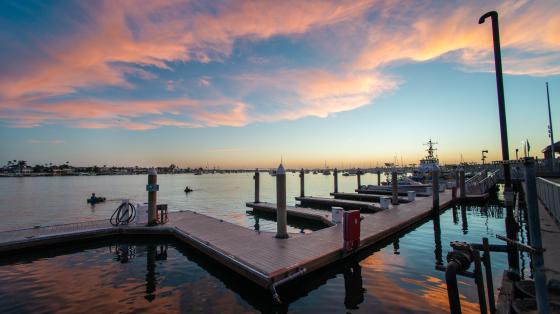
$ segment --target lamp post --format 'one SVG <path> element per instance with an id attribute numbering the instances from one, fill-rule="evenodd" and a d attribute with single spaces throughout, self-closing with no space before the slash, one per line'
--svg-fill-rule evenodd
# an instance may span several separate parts
<path id="1" fill-rule="evenodd" d="M 495 11 L 490 11 L 481 16 L 479 20 L 479 24 L 483 24 L 487 17 L 491 17 L 492 23 L 493 38 L 494 50 L 495 66 L 498 100 L 499 114 L 501 135 L 502 153 L 502 159 L 505 161 L 509 160 L 509 151 L 507 133 L 507 131 L 504 91 L 501 57 L 501 52 L 499 34 L 498 13 Z M 506 161 L 503 165 L 504 169 L 504 179 L 506 188 L 511 188 L 511 177 L 509 164 Z"/>
<path id="2" fill-rule="evenodd" d="M 517 148 L 515 149 L 516 155 L 516 160 L 519 160 L 518 153 L 519 149 Z"/>
<path id="3" fill-rule="evenodd" d="M 485 165 L 485 163 L 486 155 L 484 154 L 488 153 L 488 150 L 482 150 L 482 156 L 481 161 L 482 159 L 482 164 Z"/>
<path id="4" fill-rule="evenodd" d="M 555 157 L 554 159 L 555 151 L 554 140 L 552 123 L 550 103 L 549 94 L 548 82 L 546 82 L 547 98 L 548 106 L 549 126 L 549 136 L 551 141 L 550 152 L 550 168 L 553 173 L 555 167 L 554 164 Z"/>

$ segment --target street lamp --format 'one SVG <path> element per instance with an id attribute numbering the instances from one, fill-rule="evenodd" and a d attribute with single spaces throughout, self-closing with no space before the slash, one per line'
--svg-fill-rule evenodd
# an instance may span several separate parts
<path id="1" fill-rule="evenodd" d="M 519 160 L 518 153 L 519 149 L 517 148 L 515 149 L 516 155 L 516 160 Z"/>
<path id="2" fill-rule="evenodd" d="M 490 11 L 481 16 L 479 20 L 479 24 L 482 24 L 489 16 L 492 21 L 493 38 L 494 50 L 495 66 L 498 100 L 499 114 L 501 135 L 502 153 L 502 159 L 505 161 L 509 161 L 509 151 L 507 135 L 507 130 L 505 106 L 501 57 L 501 52 L 499 35 L 498 14 L 496 11 Z M 506 188 L 511 188 L 511 177 L 509 164 L 506 162 L 503 164 L 504 170 L 504 179 Z"/>
<path id="3" fill-rule="evenodd" d="M 481 157 L 482 161 L 482 164 L 485 165 L 485 163 L 486 155 L 484 154 L 488 153 L 488 150 L 482 150 L 482 159 Z"/>

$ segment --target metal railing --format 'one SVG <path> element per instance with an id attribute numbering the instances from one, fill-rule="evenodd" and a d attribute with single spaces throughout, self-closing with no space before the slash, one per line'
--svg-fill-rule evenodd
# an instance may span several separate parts
<path id="1" fill-rule="evenodd" d="M 466 189 L 469 194 L 484 194 L 498 182 L 500 170 L 496 170 L 489 172 L 483 171 L 477 174 L 468 180 L 466 182 Z"/>
<path id="2" fill-rule="evenodd" d="M 5 242 L 17 241 L 46 236 L 83 231 L 104 228 L 110 228 L 112 227 L 108 219 L 101 220 L 95 220 L 82 222 L 44 226 L 38 226 L 22 229 L 0 231 L 0 243 Z"/>
<path id="3" fill-rule="evenodd" d="M 536 179 L 537 193 L 538 197 L 553 217 L 556 222 L 560 224 L 560 184 L 555 182 L 548 179 L 542 178 L 540 177 Z"/>

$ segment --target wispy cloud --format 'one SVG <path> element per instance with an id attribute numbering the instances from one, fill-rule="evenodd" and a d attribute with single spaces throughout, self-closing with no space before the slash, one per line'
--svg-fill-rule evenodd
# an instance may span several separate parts
<path id="1" fill-rule="evenodd" d="M 62 144 L 65 142 L 59 139 L 44 140 L 34 139 L 30 139 L 26 141 L 28 142 L 26 143 L 33 144 L 50 144 L 55 145 Z"/>
<path id="2" fill-rule="evenodd" d="M 492 3 L 484 1 L 431 3 L 390 0 L 330 1 L 278 1 L 262 2 L 228 1 L 216 3 L 200 3 L 180 0 L 143 2 L 106 0 L 93 3 L 79 2 L 80 13 L 87 17 L 71 31 L 47 36 L 30 35 L 33 49 L 24 44 L 10 45 L 12 59 L 0 61 L 5 68 L 0 75 L 0 120 L 12 127 L 29 128 L 55 124 L 81 128 L 122 128 L 132 130 L 148 130 L 166 126 L 190 128 L 225 126 L 242 126 L 255 122 L 299 119 L 308 116 L 326 117 L 334 113 L 351 110 L 373 103 L 380 95 L 397 90 L 402 80 L 391 74 L 391 67 L 406 63 L 440 59 L 466 71 L 492 71 L 492 49 L 490 24 L 477 25 L 480 14 L 492 9 L 499 10 L 504 52 L 504 71 L 510 75 L 560 75 L 560 4 L 555 2 L 535 2 L 523 1 Z M 284 47 L 267 54 L 250 52 L 244 65 L 234 53 L 243 53 L 245 47 L 279 38 L 290 38 L 291 43 L 325 60 L 298 63 L 281 54 Z M 185 64 L 201 65 L 196 71 L 183 70 Z M 119 97 L 112 98 L 108 88 L 120 91 Z M 145 86 L 150 88 L 150 100 L 146 100 Z M 23 35 L 16 27 L 6 30 Z"/>

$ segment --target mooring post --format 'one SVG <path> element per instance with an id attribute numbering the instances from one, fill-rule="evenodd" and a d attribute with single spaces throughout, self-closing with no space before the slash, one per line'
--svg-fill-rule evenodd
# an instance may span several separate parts
<path id="1" fill-rule="evenodd" d="M 255 170 L 255 173 L 253 177 L 253 178 L 255 182 L 255 192 L 254 201 L 255 203 L 259 203 L 260 201 L 260 173 L 257 167 Z"/>
<path id="2" fill-rule="evenodd" d="M 304 175 L 305 173 L 303 167 L 300 171 L 299 178 L 300 176 L 300 197 L 304 197 L 305 195 L 304 186 Z"/>
<path id="3" fill-rule="evenodd" d="M 433 194 L 432 192 L 433 198 L 433 205 L 432 209 L 434 213 L 435 214 L 439 214 L 439 189 L 439 170 L 435 168 L 432 172 L 432 186 Z"/>
<path id="4" fill-rule="evenodd" d="M 529 235 L 530 245 L 536 250 L 532 253 L 533 269 L 534 267 L 533 275 L 534 279 L 538 313 L 548 313 L 549 309 L 548 294 L 545 274 L 543 269 L 544 265 L 543 258 L 543 252 L 541 238 L 541 233 L 539 212 L 536 185 L 535 162 L 533 158 L 529 157 L 524 160 L 525 171 L 526 197 L 527 210 L 528 214 Z"/>
<path id="5" fill-rule="evenodd" d="M 334 181 L 334 193 L 338 193 L 338 172 L 337 168 L 335 168 L 333 173 Z"/>
<path id="6" fill-rule="evenodd" d="M 465 199 L 466 197 L 466 191 L 465 176 L 465 172 L 462 168 L 459 173 L 460 189 L 460 197 L 461 199 Z"/>
<path id="7" fill-rule="evenodd" d="M 360 189 L 361 187 L 361 177 L 362 173 L 361 169 L 358 169 L 357 172 L 357 185 L 358 187 L 356 188 Z"/>
<path id="8" fill-rule="evenodd" d="M 286 176 L 285 169 L 281 163 L 277 170 L 276 180 L 277 190 L 277 231 L 276 238 L 284 239 L 288 238 L 287 227 L 287 220 L 286 197 Z"/>
<path id="9" fill-rule="evenodd" d="M 398 172 L 394 171 L 392 173 L 392 205 L 397 205 L 399 204 L 398 195 L 398 182 L 397 173 Z"/>
<path id="10" fill-rule="evenodd" d="M 377 170 L 377 185 L 380 186 L 381 184 L 381 171 L 379 170 Z"/>
<path id="11" fill-rule="evenodd" d="M 148 192 L 148 225 L 157 225 L 156 207 L 157 209 L 157 192 L 159 189 L 157 182 L 157 173 L 156 169 L 152 167 L 148 171 L 148 184 L 146 188 Z"/>

